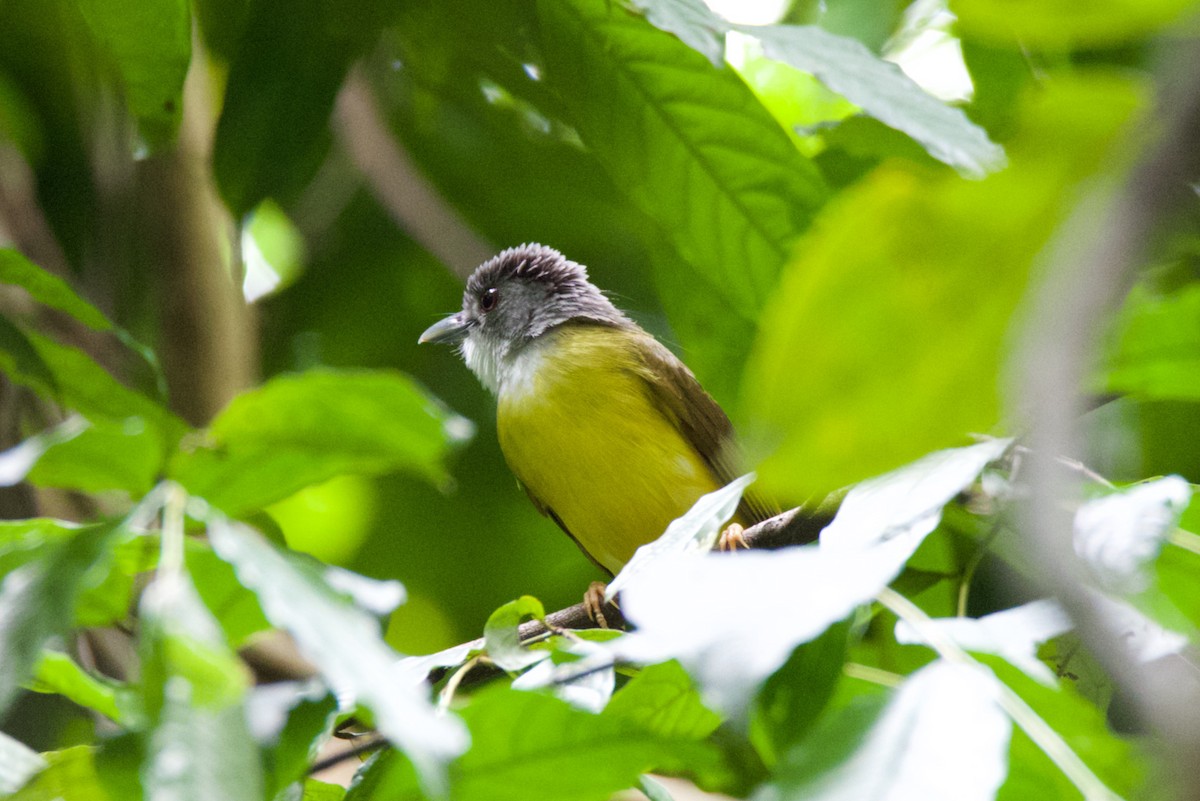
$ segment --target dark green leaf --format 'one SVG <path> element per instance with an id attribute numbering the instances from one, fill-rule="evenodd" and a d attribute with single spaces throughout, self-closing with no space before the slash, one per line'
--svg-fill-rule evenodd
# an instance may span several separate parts
<path id="1" fill-rule="evenodd" d="M 64 280 L 31 262 L 18 251 L 0 247 L 0 283 L 10 283 L 21 287 L 37 302 L 66 313 L 93 330 L 112 333 L 121 343 L 136 353 L 150 366 L 159 385 L 160 395 L 164 392 L 164 379 L 155 354 L 147 347 L 136 340 L 125 330 L 116 326 L 100 311 L 93 305 L 79 296 Z M 88 0 L 89 4 L 96 5 L 96 0 Z"/>
<path id="2" fill-rule="evenodd" d="M 98 331 L 110 331 L 115 327 L 102 312 L 76 294 L 65 281 L 32 263 L 18 251 L 7 248 L 0 248 L 0 282 L 20 286 L 36 301 L 70 315 L 88 327 Z M 88 5 L 97 5 L 93 0 L 88 0 Z"/>
<path id="3" fill-rule="evenodd" d="M 43 545 L 37 559 L 27 562 L 6 575 L 0 585 L 0 651 L 5 657 L 0 663 L 0 710 L 6 709 L 22 683 L 31 675 L 45 645 L 52 637 L 65 633 L 74 621 L 75 604 L 86 575 L 92 566 L 105 557 L 115 530 L 112 526 L 102 525 L 80 530 L 68 539 Z"/>
<path id="4" fill-rule="evenodd" d="M 750 724 L 751 738 L 767 763 L 772 764 L 805 736 L 832 697 L 842 673 L 850 622 L 833 625 L 817 638 L 796 648 L 785 664 L 764 683 L 757 697 Z"/>
<path id="5" fill-rule="evenodd" d="M 805 227 L 826 192 L 820 176 L 736 74 L 728 67 L 716 69 L 695 50 L 617 5 L 600 0 L 553 1 L 539 4 L 547 62 L 546 81 L 561 94 L 580 136 L 635 205 L 658 223 L 676 251 L 728 302 L 731 312 L 752 319 L 768 295 L 793 240 Z"/>
<path id="6" fill-rule="evenodd" d="M 416 762 L 428 787 L 439 788 L 443 762 L 466 747 L 465 736 L 456 718 L 437 715 L 420 687 L 399 681 L 395 665 L 397 655 L 381 640 L 377 621 L 348 602 L 319 571 L 314 562 L 290 559 L 265 541 L 257 532 L 213 514 L 209 520 L 209 534 L 215 552 L 233 565 L 242 584 L 255 592 L 269 621 L 292 634 L 302 654 L 315 665 L 334 690 L 354 699 L 373 712 L 377 728 Z"/>
<path id="7" fill-rule="evenodd" d="M 149 444 L 136 446 L 140 449 L 154 447 L 160 454 L 173 447 L 187 429 L 187 425 L 154 400 L 123 385 L 81 350 L 61 344 L 36 332 L 24 332 L 25 337 L 49 372 L 47 377 L 38 369 L 33 369 L 17 355 L 0 350 L 0 369 L 14 382 L 30 388 L 47 399 L 57 402 L 93 421 L 104 419 L 120 423 L 127 436 L 146 437 Z"/>
<path id="8" fill-rule="evenodd" d="M 251 0 L 245 30 L 232 63 L 214 147 L 213 168 L 220 189 L 234 216 L 240 218 L 265 198 L 293 195 L 312 178 L 329 143 L 329 118 L 337 92 L 354 60 L 372 43 L 393 11 L 380 0 L 355 5 L 354 10 L 323 0 Z"/>
<path id="9" fill-rule="evenodd" d="M 381 473 L 404 469 L 438 482 L 446 479 L 442 461 L 451 447 L 471 434 L 471 424 L 442 407 L 404 375 L 386 371 L 318 371 L 280 376 L 234 399 L 214 420 L 204 440 L 176 456 L 169 473 L 189 490 L 231 514 L 242 515 L 293 494 L 301 488 L 346 473 Z"/>
<path id="10" fill-rule="evenodd" d="M 18 382 L 42 391 L 50 397 L 57 397 L 58 388 L 54 373 L 30 341 L 25 332 L 15 325 L 4 315 L 0 313 L 0 355 L 0 369 L 14 377 Z"/>

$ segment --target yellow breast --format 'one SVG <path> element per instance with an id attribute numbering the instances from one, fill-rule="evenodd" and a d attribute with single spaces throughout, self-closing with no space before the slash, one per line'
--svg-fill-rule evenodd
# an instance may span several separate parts
<path id="1" fill-rule="evenodd" d="M 637 547 L 660 536 L 670 521 L 684 513 L 701 495 L 717 488 L 719 484 L 697 452 L 652 401 L 637 356 L 637 335 L 601 326 L 568 326 L 549 336 L 554 337 L 525 356 L 515 380 L 500 388 L 498 412 L 498 439 L 509 466 L 529 492 L 560 521 L 589 556 L 614 574 L 630 559 Z"/>

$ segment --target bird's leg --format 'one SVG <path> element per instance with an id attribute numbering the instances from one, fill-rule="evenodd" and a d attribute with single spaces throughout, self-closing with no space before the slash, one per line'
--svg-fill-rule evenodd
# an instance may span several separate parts
<path id="1" fill-rule="evenodd" d="M 584 595 L 583 603 L 589 618 L 595 622 L 599 628 L 608 629 L 608 623 L 603 613 L 603 608 L 605 604 L 605 594 L 607 586 L 604 582 L 592 581 Z"/>
<path id="2" fill-rule="evenodd" d="M 734 551 L 738 549 L 749 549 L 750 547 L 744 536 L 744 527 L 736 522 L 731 522 L 721 533 L 717 545 L 717 549 L 721 551 Z"/>

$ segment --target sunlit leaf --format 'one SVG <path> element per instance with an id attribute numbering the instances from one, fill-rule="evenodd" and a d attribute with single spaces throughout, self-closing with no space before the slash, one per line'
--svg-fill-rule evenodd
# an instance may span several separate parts
<path id="1" fill-rule="evenodd" d="M 7 794 L 13 793 L 25 786 L 30 779 L 48 766 L 46 760 L 19 741 L 4 733 L 0 733 L 0 793 Z"/>
<path id="2" fill-rule="evenodd" d="M 1107 391 L 1133 394 L 1145 398 L 1184 400 L 1200 400 L 1200 285 L 1191 284 L 1169 294 L 1159 295 L 1140 285 L 1131 292 L 1117 321 L 1113 345 L 1102 375 L 1102 387 Z"/>
<path id="3" fill-rule="evenodd" d="M 1183 510 L 1191 499 L 1191 488 L 1185 480 L 1176 475 L 1137 485 L 1127 490 L 1088 501 L 1075 513 L 1073 547 L 1092 569 L 1106 588 L 1131 592 L 1145 589 L 1147 581 L 1143 568 L 1157 556 L 1167 536 L 1175 527 Z"/>
<path id="4" fill-rule="evenodd" d="M 650 23 L 677 36 L 683 42 L 705 56 L 716 67 L 720 67 L 724 59 L 725 46 L 724 35 L 729 26 L 727 22 L 698 0 L 633 0 L 632 5 L 642 10 Z"/>
<path id="5" fill-rule="evenodd" d="M 1057 603 L 1050 601 L 1036 601 L 1019 607 L 991 614 L 978 619 L 965 618 L 933 619 L 924 624 L 956 643 L 965 650 L 998 655 L 1033 679 L 1049 686 L 1056 686 L 1056 678 L 1053 671 L 1036 657 L 1038 645 L 1071 629 L 1073 624 Z M 920 630 L 902 619 L 897 623 L 895 635 L 900 644 L 920 644 L 925 642 Z"/>
<path id="6" fill-rule="evenodd" d="M 1006 776 L 1011 722 L 997 703 L 999 688 L 996 679 L 984 669 L 940 661 L 913 674 L 901 686 L 867 731 L 860 730 L 861 720 L 839 731 L 837 719 L 824 731 L 816 732 L 786 759 L 777 777 L 754 796 L 755 801 L 796 798 L 824 801 L 835 799 L 879 799 L 883 801 L 963 801 L 992 799 Z M 831 740 L 843 745 L 852 740 L 853 751 L 840 764 L 828 765 Z"/>
<path id="7" fill-rule="evenodd" d="M 465 734 L 456 718 L 438 715 L 420 687 L 400 682 L 395 663 L 399 656 L 382 642 L 377 621 L 348 602 L 343 595 L 330 586 L 314 565 L 287 557 L 262 539 L 257 532 L 212 513 L 209 517 L 209 534 L 215 551 L 233 565 L 242 583 L 257 594 L 265 614 L 275 625 L 292 633 L 302 654 L 317 667 L 344 704 L 357 702 L 372 711 L 379 731 L 414 760 L 428 787 L 441 787 L 445 761 L 461 752 L 467 745 Z"/>
<path id="8" fill-rule="evenodd" d="M 605 600 L 610 602 L 625 585 L 637 574 L 646 569 L 657 560 L 686 553 L 704 554 L 712 549 L 717 542 L 721 527 L 731 519 L 739 504 L 744 490 L 754 479 L 754 474 L 748 474 L 732 481 L 724 487 L 701 496 L 684 515 L 671 522 L 664 533 L 655 540 L 638 548 L 630 560 L 606 587 Z"/>
<path id="9" fill-rule="evenodd" d="M 510 686 L 518 690 L 538 690 L 547 688 L 557 697 L 584 711 L 598 713 L 605 708 L 613 695 L 616 679 L 612 655 L 601 644 L 582 639 L 568 640 L 555 648 L 551 658 L 539 661 L 528 670 L 513 680 Z M 574 661 L 559 661 L 579 657 Z"/>
<path id="10" fill-rule="evenodd" d="M 444 408 L 403 375 L 386 371 L 315 371 L 278 377 L 235 398 L 213 421 L 204 440 L 179 454 L 171 465 L 171 475 L 189 490 L 231 514 L 244 514 L 286 497 L 305 486 L 345 473 L 380 473 L 404 469 L 437 482 L 446 478 L 442 462 L 452 446 L 471 436 L 472 425 Z"/>
<path id="11" fill-rule="evenodd" d="M 783 664 L 796 646 L 810 640 L 872 598 L 898 574 L 909 557 L 939 522 L 942 506 L 976 478 L 986 465 L 1010 447 L 1008 441 L 989 441 L 970 447 L 938 453 L 891 473 L 862 483 L 847 496 L 833 522 L 822 533 L 820 546 L 694 559 L 662 560 L 632 579 L 622 596 L 622 611 L 637 630 L 610 645 L 616 655 L 642 663 L 677 658 L 698 682 L 710 707 L 742 719 L 760 683 Z M 746 609 L 788 609 L 793 611 L 785 617 L 747 614 Z M 720 588 L 720 592 L 703 592 L 696 588 Z"/>
<path id="12" fill-rule="evenodd" d="M 821 547 L 841 550 L 862 548 L 886 541 L 911 530 L 933 531 L 941 519 L 943 507 L 974 482 L 988 464 L 1000 459 L 1012 444 L 1012 440 L 996 439 L 961 448 L 938 451 L 887 474 L 862 481 L 851 489 L 841 504 L 833 521 L 820 534 Z"/>
<path id="13" fill-rule="evenodd" d="M 927 93 L 895 65 L 881 59 L 856 40 L 833 34 L 817 26 L 774 25 L 761 27 L 741 26 L 737 29 L 761 40 L 766 55 L 814 75 L 826 85 L 860 107 L 865 113 L 910 136 L 924 146 L 932 156 L 970 176 L 980 177 L 1005 166 L 1004 150 L 991 141 L 985 131 L 967 118 L 964 113 Z"/>

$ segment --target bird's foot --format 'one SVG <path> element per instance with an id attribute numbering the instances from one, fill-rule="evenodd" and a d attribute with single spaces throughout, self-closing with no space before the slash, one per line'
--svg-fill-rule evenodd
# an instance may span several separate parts
<path id="1" fill-rule="evenodd" d="M 584 595 L 583 604 L 589 618 L 595 622 L 599 628 L 610 628 L 603 612 L 603 608 L 606 604 L 605 597 L 607 586 L 604 582 L 592 581 Z"/>
<path id="2" fill-rule="evenodd" d="M 730 523 L 721 533 L 717 545 L 717 549 L 722 552 L 731 551 L 735 551 L 739 549 L 747 549 L 751 548 L 744 536 L 744 527 L 737 523 Z"/>

